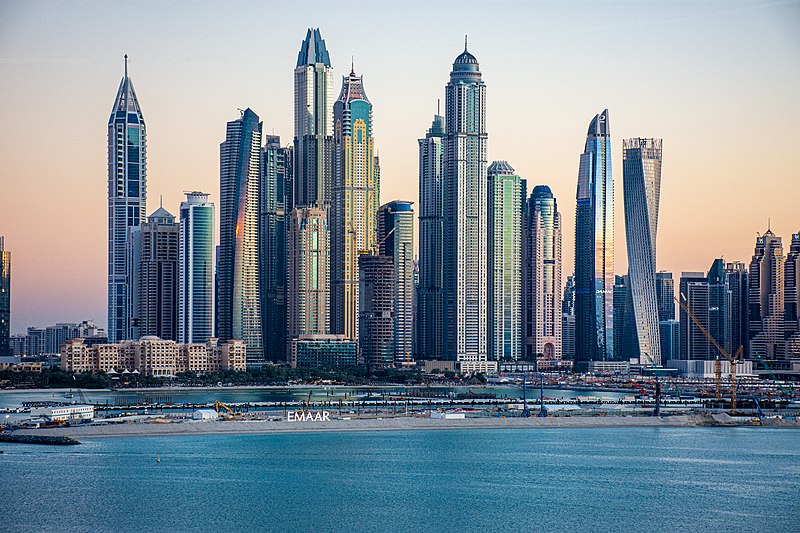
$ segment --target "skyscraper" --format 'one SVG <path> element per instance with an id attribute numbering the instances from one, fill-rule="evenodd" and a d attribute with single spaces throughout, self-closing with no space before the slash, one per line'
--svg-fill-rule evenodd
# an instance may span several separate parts
<path id="1" fill-rule="evenodd" d="M 656 273 L 656 290 L 659 321 L 675 319 L 675 292 L 673 276 L 671 272 L 660 271 Z"/>
<path id="2" fill-rule="evenodd" d="M 281 147 L 279 136 L 268 135 L 266 144 L 262 153 L 262 163 L 259 242 L 262 337 L 265 359 L 273 362 L 286 361 L 287 295 L 287 229 L 290 201 L 291 173 L 292 163 L 291 149 Z"/>
<path id="3" fill-rule="evenodd" d="M 226 139 L 220 146 L 220 221 L 218 319 L 220 341 L 243 340 L 246 345 L 248 367 L 263 362 L 261 330 L 258 247 L 258 233 L 261 167 L 261 145 L 262 125 L 258 117 L 251 109 L 246 108 L 238 119 L 227 123 Z"/>
<path id="4" fill-rule="evenodd" d="M 522 325 L 521 248 L 522 234 L 521 179 L 507 161 L 493 161 L 488 168 L 487 222 L 488 236 L 488 278 L 487 282 L 489 307 L 487 319 L 488 331 L 488 358 L 495 361 L 520 359 L 522 354 Z"/>
<path id="5" fill-rule="evenodd" d="M 290 215 L 287 246 L 289 256 L 288 271 L 288 299 L 287 358 L 290 354 L 292 340 L 309 335 L 328 335 L 330 331 L 329 306 L 329 232 L 325 210 L 315 208 L 295 208 Z"/>
<path id="6" fill-rule="evenodd" d="M 138 268 L 132 275 L 137 277 L 136 286 L 138 293 L 136 300 L 138 305 L 138 314 L 134 315 L 138 320 L 137 338 L 148 336 L 156 336 L 163 340 L 177 340 L 178 336 L 179 225 L 175 223 L 175 217 L 161 206 L 148 217 L 148 221 L 140 226 L 138 240 L 139 259 L 135 263 Z"/>
<path id="7" fill-rule="evenodd" d="M 785 333 L 784 316 L 785 291 L 784 270 L 786 258 L 783 249 L 781 239 L 769 229 L 764 235 L 757 237 L 755 249 L 749 268 L 749 299 L 750 353 L 766 359 L 783 359 L 785 352 L 784 337 Z"/>
<path id="8" fill-rule="evenodd" d="M 729 311 L 730 294 L 723 259 L 715 259 L 707 275 L 700 272 L 684 272 L 681 277 L 680 284 L 681 297 L 697 319 L 720 346 L 733 355 L 736 351 L 731 349 Z M 680 332 L 681 360 L 714 360 L 721 356 L 718 349 L 712 344 L 682 308 L 680 318 Z"/>
<path id="9" fill-rule="evenodd" d="M 126 54 L 124 74 L 118 90 L 108 123 L 108 321 L 109 342 L 115 343 L 126 338 L 130 330 L 130 305 L 128 301 L 130 292 L 128 285 L 127 244 L 129 229 L 145 222 L 146 208 L 146 130 L 144 121 L 132 82 L 128 76 Z"/>
<path id="10" fill-rule="evenodd" d="M 608 109 L 593 118 L 589 125 L 584 153 L 580 157 L 580 163 L 576 198 L 575 263 L 576 365 L 579 369 L 586 368 L 588 361 L 604 361 L 612 359 L 614 353 L 613 340 L 614 228 L 613 182 L 611 158 L 611 142 Z"/>
<path id="11" fill-rule="evenodd" d="M 410 367 L 413 363 L 413 348 L 412 344 L 414 325 L 414 249 L 413 245 L 414 235 L 414 212 L 410 201 L 395 200 L 381 206 L 378 213 L 378 241 L 381 255 L 391 257 L 393 262 L 392 281 L 393 350 L 394 364 L 399 367 Z"/>
<path id="12" fill-rule="evenodd" d="M 529 360 L 541 359 L 550 360 L 561 360 L 563 351 L 562 342 L 562 322 L 563 318 L 561 270 L 562 222 L 556 199 L 547 185 L 539 185 L 534 188 L 527 203 L 524 241 L 523 266 L 523 325 L 524 359 Z"/>
<path id="13" fill-rule="evenodd" d="M 628 296 L 632 302 L 634 333 L 638 342 L 638 356 L 642 364 L 661 365 L 659 329 L 658 302 L 656 290 L 656 243 L 661 181 L 662 155 L 662 139 L 633 138 L 623 140 L 623 172 L 624 200 L 629 270 L 629 281 Z"/>
<path id="14" fill-rule="evenodd" d="M 183 344 L 198 343 L 205 343 L 213 336 L 214 314 L 214 258 L 215 242 L 214 204 L 208 201 L 208 194 L 196 191 L 186 193 L 186 200 L 180 205 L 179 300 L 178 342 Z"/>
<path id="15" fill-rule="evenodd" d="M 331 326 L 334 334 L 343 334 L 347 339 L 354 340 L 358 339 L 358 296 L 359 282 L 358 259 L 359 253 L 370 251 L 375 247 L 379 184 L 376 179 L 373 130 L 372 125 L 372 105 L 367 98 L 363 84 L 363 77 L 356 76 L 352 69 L 350 74 L 344 77 L 340 96 L 334 104 L 334 135 L 333 202 L 330 214 L 331 246 Z"/>
<path id="16" fill-rule="evenodd" d="M 420 358 L 444 360 L 443 341 L 443 218 L 443 141 L 445 133 L 444 117 L 436 114 L 424 139 L 419 139 L 419 160 L 420 228 L 419 232 L 420 252 L 420 275 L 418 293 L 418 311 L 417 317 L 418 344 L 414 349 Z"/>
<path id="17" fill-rule="evenodd" d="M 301 207 L 317 207 L 325 209 L 330 208 L 332 187 L 333 125 L 332 109 L 333 97 L 333 73 L 329 55 L 319 29 L 309 28 L 300 49 L 294 75 L 294 99 L 295 105 L 294 124 L 294 183 L 295 187 L 294 204 Z"/>
<path id="18" fill-rule="evenodd" d="M 444 318 L 444 352 L 446 357 L 457 360 L 464 371 L 483 369 L 487 366 L 487 196 L 487 139 L 485 113 L 486 88 L 476 58 L 468 51 L 465 42 L 465 50 L 455 59 L 446 90 L 446 124 L 444 141 L 443 204 L 443 250 L 444 282 L 443 286 Z"/>
<path id="19" fill-rule="evenodd" d="M 613 319 L 614 327 L 613 331 L 614 337 L 614 359 L 621 360 L 629 358 L 629 356 L 624 336 L 626 320 L 629 321 L 627 316 L 628 295 L 629 275 L 615 275 L 615 284 L 613 288 Z"/>
<path id="20" fill-rule="evenodd" d="M 785 262 L 784 272 L 785 284 L 784 298 L 785 316 L 784 324 L 785 330 L 785 335 L 788 340 L 786 348 L 786 356 L 793 358 L 800 357 L 800 325 L 798 311 L 800 304 L 800 233 L 794 233 L 791 240 L 790 249 Z"/>
<path id="21" fill-rule="evenodd" d="M 11 350 L 10 339 L 11 295 L 11 252 L 5 249 L 4 236 L 0 236 L 0 356 L 5 356 L 14 355 Z"/>
<path id="22" fill-rule="evenodd" d="M 748 357 L 749 353 L 748 330 L 748 277 L 747 266 L 742 262 L 737 261 L 727 263 L 725 268 L 730 296 L 730 305 L 729 309 L 730 319 L 730 350 L 735 354 L 741 346 L 744 356 Z"/>
<path id="23" fill-rule="evenodd" d="M 391 367 L 395 360 L 395 321 L 394 312 L 396 306 L 395 289 L 395 267 L 393 258 L 385 255 L 362 254 L 358 258 L 360 284 L 359 299 L 360 297 L 359 344 L 362 361 L 372 368 L 380 368 Z"/>

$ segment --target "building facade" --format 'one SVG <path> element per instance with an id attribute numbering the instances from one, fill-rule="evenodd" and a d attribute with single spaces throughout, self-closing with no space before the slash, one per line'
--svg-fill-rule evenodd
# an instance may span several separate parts
<path id="1" fill-rule="evenodd" d="M 226 139 L 220 146 L 220 187 L 221 195 L 220 210 L 219 283 L 217 305 L 219 336 L 221 341 L 243 340 L 247 346 L 249 366 L 263 362 L 258 251 L 258 233 L 261 171 L 261 145 L 262 125 L 257 115 L 249 108 L 243 111 L 238 119 L 227 123 Z"/>
<path id="2" fill-rule="evenodd" d="M 419 139 L 419 192 L 420 196 L 419 231 L 420 254 L 418 298 L 417 329 L 418 334 L 415 349 L 418 358 L 444 360 L 443 341 L 444 336 L 443 323 L 444 312 L 443 301 L 443 280 L 444 276 L 443 263 L 443 141 L 445 133 L 445 124 L 444 117 L 436 114 L 424 139 Z"/>
<path id="3" fill-rule="evenodd" d="M 562 359 L 574 360 L 575 352 L 575 295 L 574 276 L 568 276 L 564 287 L 562 303 Z"/>
<path id="4" fill-rule="evenodd" d="M 394 364 L 399 367 L 411 367 L 414 360 L 413 334 L 414 330 L 414 212 L 410 201 L 395 200 L 382 205 L 378 212 L 378 234 L 379 254 L 392 257 L 393 263 L 392 281 L 393 313 L 393 350 Z"/>
<path id="5" fill-rule="evenodd" d="M 487 227 L 487 141 L 485 109 L 486 90 L 477 59 L 466 49 L 455 59 L 446 90 L 446 122 L 444 142 L 443 199 L 443 287 L 444 321 L 443 333 L 445 358 L 457 360 L 464 371 L 487 367 L 488 355 L 488 298 L 487 253 L 488 236 Z"/>
<path id="6" fill-rule="evenodd" d="M 331 329 L 334 334 L 343 334 L 347 339 L 358 340 L 359 301 L 359 254 L 372 252 L 376 245 L 376 231 L 379 184 L 375 170 L 375 161 L 372 119 L 372 106 L 366 95 L 362 78 L 351 69 L 350 75 L 344 77 L 340 94 L 333 107 L 334 121 L 334 151 L 332 205 L 330 213 L 331 251 Z"/>
<path id="7" fill-rule="evenodd" d="M 614 335 L 614 359 L 619 360 L 624 360 L 628 359 L 624 333 L 626 321 L 629 322 L 627 305 L 629 304 L 628 295 L 629 275 L 615 275 L 615 283 L 613 289 L 613 313 Z"/>
<path id="8" fill-rule="evenodd" d="M 330 334 L 329 301 L 329 232 L 325 210 L 314 208 L 295 208 L 290 216 L 287 246 L 289 255 L 288 272 L 288 290 L 287 359 L 292 353 L 292 340 L 307 335 L 326 335 Z"/>
<path id="9" fill-rule="evenodd" d="M 733 356 L 735 352 L 730 346 L 730 325 L 729 312 L 730 294 L 723 259 L 715 259 L 707 275 L 700 272 L 683 272 L 680 281 L 680 298 L 689 309 L 696 319 L 716 342 Z M 680 360 L 714 360 L 718 358 L 726 359 L 715 345 L 710 341 L 682 307 L 680 314 Z"/>
<path id="10" fill-rule="evenodd" d="M 129 273 L 127 262 L 129 230 L 145 222 L 146 208 L 146 127 L 132 82 L 128 76 L 126 54 L 124 74 L 118 90 L 108 123 L 108 336 L 114 342 L 127 338 L 130 332 Z"/>
<path id="11" fill-rule="evenodd" d="M 208 194 L 196 191 L 186 193 L 186 200 L 180 204 L 179 225 L 179 276 L 178 305 L 178 342 L 183 343 L 204 343 L 214 336 L 213 330 L 215 305 L 214 300 L 214 273 L 215 227 L 214 204 L 208 201 Z"/>
<path id="12" fill-rule="evenodd" d="M 588 361 L 608 361 L 614 356 L 613 338 L 614 231 L 614 211 L 610 129 L 608 109 L 593 118 L 589 125 L 584 153 L 580 157 L 577 194 L 575 241 L 575 286 L 576 346 L 575 361 L 578 369 L 585 368 Z"/>
<path id="13" fill-rule="evenodd" d="M 561 361 L 563 354 L 562 334 L 563 318 L 561 271 L 562 225 L 556 199 L 548 186 L 540 185 L 534 188 L 524 210 L 525 216 L 523 243 L 523 338 L 524 348 L 523 355 L 525 360 Z"/>
<path id="14" fill-rule="evenodd" d="M 747 265 L 742 262 L 728 262 L 725 266 L 728 287 L 730 292 L 729 313 L 730 349 L 734 355 L 741 347 L 745 358 L 749 357 L 749 351 L 748 332 L 749 328 L 748 317 L 748 278 Z"/>
<path id="15" fill-rule="evenodd" d="M 660 271 L 656 273 L 656 289 L 658 313 L 659 321 L 675 319 L 675 289 L 673 276 L 671 272 Z"/>
<path id="16" fill-rule="evenodd" d="M 789 251 L 786 258 L 784 269 L 784 298 L 785 318 L 784 322 L 785 334 L 787 339 L 786 358 L 800 358 L 800 317 L 797 310 L 800 306 L 800 233 L 793 233 Z"/>
<path id="17" fill-rule="evenodd" d="M 10 331 L 11 307 L 11 252 L 5 249 L 5 243 L 4 236 L 0 236 L 0 356 L 8 356 L 13 355 L 10 342 L 11 338 Z"/>
<path id="18" fill-rule="evenodd" d="M 290 363 L 293 368 L 328 369 L 355 367 L 358 363 L 358 346 L 357 342 L 345 339 L 342 335 L 302 335 L 291 340 Z"/>
<path id="19" fill-rule="evenodd" d="M 295 105 L 294 118 L 294 204 L 300 207 L 316 207 L 328 210 L 331 204 L 333 147 L 333 72 L 327 48 L 318 28 L 309 28 L 300 49 L 294 75 L 294 101 Z"/>
<path id="20" fill-rule="evenodd" d="M 261 275 L 260 281 L 262 329 L 262 341 L 265 359 L 272 362 L 286 361 L 287 301 L 287 231 L 291 202 L 292 149 L 281 147 L 279 136 L 267 135 L 267 141 L 262 153 L 262 175 L 259 223 L 259 251 Z"/>
<path id="21" fill-rule="evenodd" d="M 632 303 L 633 332 L 637 341 L 637 355 L 642 365 L 661 365 L 658 304 L 656 288 L 656 247 L 661 181 L 662 157 L 662 139 L 633 138 L 623 140 L 623 181 L 626 236 L 628 255 L 629 281 L 628 296 Z"/>
<path id="22" fill-rule="evenodd" d="M 394 260 L 391 256 L 381 255 L 363 254 L 358 257 L 360 284 L 359 296 L 360 300 L 359 341 L 360 359 L 370 368 L 384 368 L 393 366 L 395 361 L 395 309 L 396 305 L 395 288 L 395 271 Z"/>

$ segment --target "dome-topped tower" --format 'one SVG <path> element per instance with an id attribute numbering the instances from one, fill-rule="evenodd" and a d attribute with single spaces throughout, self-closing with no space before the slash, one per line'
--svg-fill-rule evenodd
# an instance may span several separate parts
<path id="1" fill-rule="evenodd" d="M 453 64 L 453 69 L 451 73 L 451 80 L 456 81 L 473 82 L 480 81 L 481 77 L 478 60 L 468 51 L 467 44 L 467 38 L 465 35 L 465 46 L 464 50 L 455 60 Z"/>

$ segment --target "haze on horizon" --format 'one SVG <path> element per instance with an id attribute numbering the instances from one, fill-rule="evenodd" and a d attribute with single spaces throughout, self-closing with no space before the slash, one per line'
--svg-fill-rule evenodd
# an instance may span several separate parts
<path id="1" fill-rule="evenodd" d="M 307 1 L 302 9 L 288 3 L 182 1 L 132 4 L 1 1 L 0 6 L 0 194 L 0 232 L 12 254 L 12 334 L 30 327 L 92 319 L 105 327 L 107 278 L 107 121 L 122 74 L 125 52 L 148 131 L 148 215 L 160 204 L 176 215 L 185 190 L 203 190 L 219 207 L 219 143 L 224 140 L 226 122 L 238 116 L 237 108 L 251 107 L 264 122 L 264 133 L 279 134 L 284 145 L 293 138 L 293 68 L 306 28 L 320 26 L 337 76 L 348 74 L 352 58 L 374 108 L 376 145 L 381 159 L 381 202 L 402 198 L 417 202 L 418 180 L 417 138 L 424 137 L 466 33 L 487 85 L 489 160 L 508 160 L 529 185 L 548 184 L 554 192 L 563 218 L 563 275 L 573 270 L 575 194 L 579 159 L 590 118 L 608 107 L 614 149 L 616 272 L 627 272 L 622 186 L 622 138 L 657 137 L 664 141 L 664 164 L 658 235 L 658 269 L 672 271 L 707 270 L 715 257 L 750 262 L 756 235 L 770 226 L 787 244 L 792 232 L 800 231 L 800 98 L 800 2 L 523 2 L 406 2 L 401 5 Z"/>

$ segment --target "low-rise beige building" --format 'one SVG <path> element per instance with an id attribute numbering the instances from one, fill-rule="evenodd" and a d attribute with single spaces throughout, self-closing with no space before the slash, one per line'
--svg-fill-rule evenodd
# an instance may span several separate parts
<path id="1" fill-rule="evenodd" d="M 61 359 L 61 369 L 71 372 L 82 372 L 137 371 L 145 376 L 170 377 L 183 372 L 215 372 L 221 370 L 245 371 L 246 367 L 246 344 L 239 340 L 231 340 L 220 344 L 217 340 L 212 338 L 205 344 L 178 344 L 174 341 L 163 340 L 153 336 L 146 336 L 137 341 L 124 341 L 118 344 L 86 345 L 81 338 L 72 339 L 62 346 Z"/>

